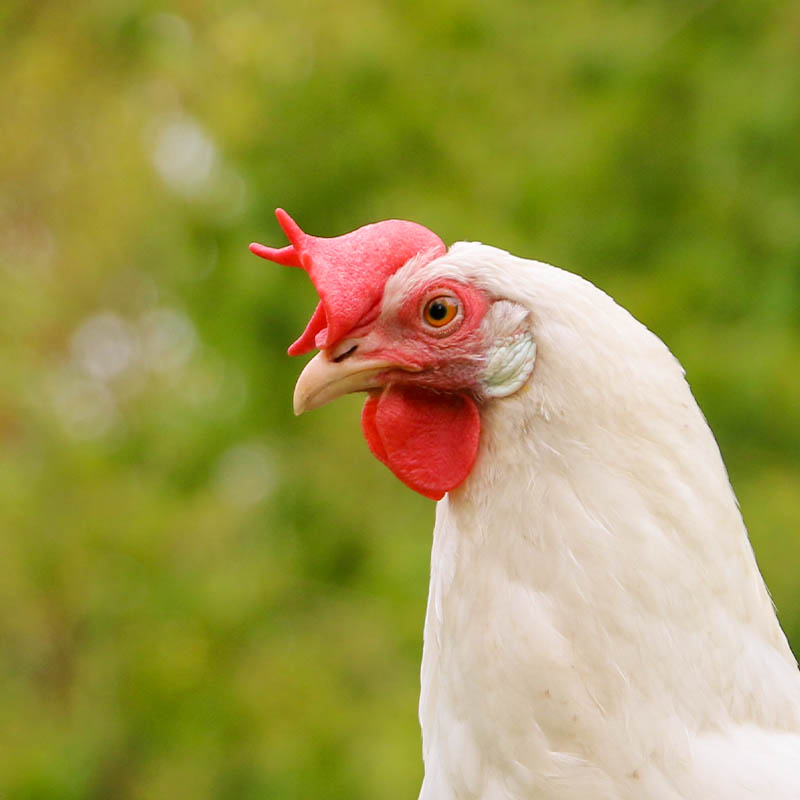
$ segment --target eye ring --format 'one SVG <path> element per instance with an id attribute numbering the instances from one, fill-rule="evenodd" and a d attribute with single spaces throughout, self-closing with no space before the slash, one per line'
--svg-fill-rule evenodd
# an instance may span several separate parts
<path id="1" fill-rule="evenodd" d="M 457 317 L 461 315 L 461 302 L 456 296 L 443 294 L 431 298 L 426 302 L 422 311 L 422 318 L 426 325 L 437 330 L 441 330 L 454 321 Z"/>

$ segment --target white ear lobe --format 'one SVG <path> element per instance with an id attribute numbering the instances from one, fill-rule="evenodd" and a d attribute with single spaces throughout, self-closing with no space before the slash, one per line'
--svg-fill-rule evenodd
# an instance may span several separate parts
<path id="1" fill-rule="evenodd" d="M 522 305 L 508 301 L 497 301 L 489 308 L 483 323 L 487 339 L 491 344 L 487 352 L 487 362 L 484 374 L 484 392 L 487 397 L 503 397 L 513 394 L 525 384 L 532 373 L 535 362 L 536 348 L 530 325 L 530 311 Z"/>

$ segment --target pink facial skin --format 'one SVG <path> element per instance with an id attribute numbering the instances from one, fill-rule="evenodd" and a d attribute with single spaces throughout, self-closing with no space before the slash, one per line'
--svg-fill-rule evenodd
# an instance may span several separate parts
<path id="1" fill-rule="evenodd" d="M 382 313 L 374 321 L 355 329 L 331 350 L 345 353 L 350 342 L 358 341 L 358 349 L 371 357 L 394 361 L 400 368 L 388 371 L 379 377 L 384 384 L 423 386 L 440 392 L 470 392 L 478 386 L 484 368 L 486 347 L 480 328 L 489 303 L 482 292 L 466 285 L 451 281 L 438 280 L 419 287 L 403 302 L 398 312 L 389 315 Z M 422 312 L 429 301 L 441 295 L 457 298 L 461 308 L 456 317 L 444 327 L 436 328 L 426 323 Z"/>
<path id="2" fill-rule="evenodd" d="M 423 286 L 408 297 L 396 315 L 379 316 L 375 322 L 356 331 L 336 348 L 346 354 L 349 342 L 357 339 L 371 357 L 388 359 L 407 368 L 390 370 L 379 377 L 386 388 L 370 392 L 362 413 L 362 427 L 372 453 L 384 463 L 409 487 L 429 498 L 437 500 L 462 483 L 473 467 L 480 439 L 480 416 L 473 395 L 482 374 L 485 361 L 485 344 L 479 327 L 489 305 L 481 292 L 464 285 L 447 282 L 437 282 Z M 457 298 L 461 308 L 452 321 L 439 328 L 426 324 L 422 312 L 429 300 L 442 295 Z"/>

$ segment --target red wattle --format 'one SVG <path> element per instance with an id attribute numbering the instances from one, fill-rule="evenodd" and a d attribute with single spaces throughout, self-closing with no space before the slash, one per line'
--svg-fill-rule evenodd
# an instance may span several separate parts
<path id="1" fill-rule="evenodd" d="M 443 394 L 419 387 L 403 386 L 390 386 L 378 394 L 370 394 L 362 411 L 362 428 L 372 453 L 392 470 L 396 476 L 412 489 L 431 499 L 438 500 L 465 480 L 472 468 L 476 459 L 480 435 L 480 416 L 476 405 L 470 396 L 455 393 Z"/>

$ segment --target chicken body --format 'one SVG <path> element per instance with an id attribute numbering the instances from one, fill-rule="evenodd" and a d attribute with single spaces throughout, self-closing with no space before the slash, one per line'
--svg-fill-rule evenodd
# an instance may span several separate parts
<path id="1" fill-rule="evenodd" d="M 575 275 L 480 245 L 461 244 L 429 266 L 529 308 L 538 353 L 532 379 L 522 391 L 483 405 L 480 455 L 468 479 L 438 503 L 424 641 L 420 711 L 426 772 L 420 800 L 633 799 L 731 800 L 800 799 L 800 675 L 760 575 L 717 446 L 676 361 L 661 341 L 604 293 Z"/>
<path id="2" fill-rule="evenodd" d="M 298 414 L 352 390 L 370 392 L 361 421 L 370 447 L 407 485 L 438 501 L 433 543 L 429 600 L 425 624 L 420 706 L 425 772 L 421 800 L 800 800 L 800 674 L 761 577 L 716 442 L 684 379 L 683 370 L 664 344 L 603 292 L 576 275 L 484 245 L 460 242 L 448 250 L 435 235 L 410 223 L 388 221 L 330 240 L 308 237 L 280 210 L 278 217 L 293 245 L 281 250 L 252 245 L 258 255 L 308 270 L 322 302 L 292 352 L 323 348 L 299 378 L 294 402 Z M 419 244 L 402 251 L 410 233 Z M 379 257 L 368 261 L 374 239 Z"/>

